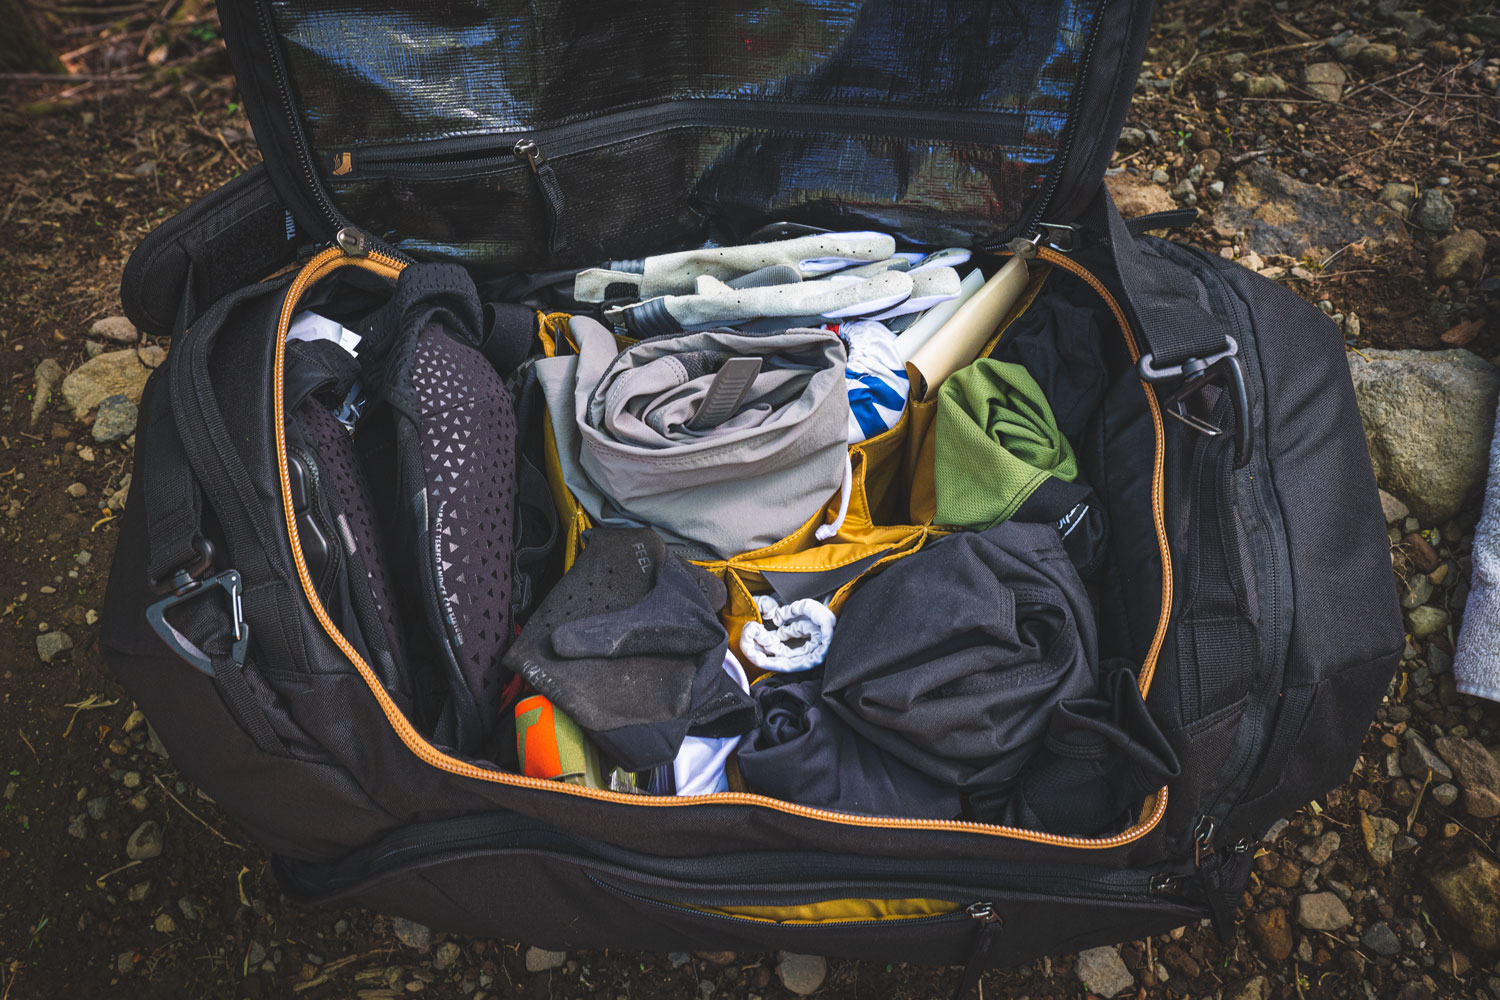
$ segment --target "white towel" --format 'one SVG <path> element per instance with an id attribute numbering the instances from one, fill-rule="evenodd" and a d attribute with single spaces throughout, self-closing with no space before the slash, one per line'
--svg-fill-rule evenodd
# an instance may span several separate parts
<path id="1" fill-rule="evenodd" d="M 1458 692 L 1500 702 L 1500 415 L 1497 415 L 1497 431 L 1492 439 L 1488 482 L 1473 547 L 1471 589 L 1463 611 L 1462 628 L 1458 638 L 1453 666 Z"/>

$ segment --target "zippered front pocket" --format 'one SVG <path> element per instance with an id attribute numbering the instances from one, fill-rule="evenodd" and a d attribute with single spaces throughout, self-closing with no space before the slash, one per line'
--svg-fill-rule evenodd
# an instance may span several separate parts
<path id="1" fill-rule="evenodd" d="M 1025 116 L 1012 112 L 805 104 L 773 101 L 699 98 L 664 102 L 527 132 L 501 132 L 323 152 L 322 170 L 338 202 L 354 218 L 413 254 L 455 255 L 471 268 L 494 273 L 600 262 L 648 248 L 743 236 L 769 219 L 815 214 L 826 224 L 891 232 L 914 244 L 963 245 L 999 245 L 1025 228 L 1040 193 L 1015 167 L 1050 151 L 1025 147 Z M 804 177 L 811 161 L 835 176 L 815 185 Z"/>

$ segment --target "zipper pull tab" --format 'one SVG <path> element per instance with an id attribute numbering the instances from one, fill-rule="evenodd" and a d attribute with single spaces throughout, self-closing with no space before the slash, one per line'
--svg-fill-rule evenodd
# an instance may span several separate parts
<path id="1" fill-rule="evenodd" d="M 347 255 L 351 257 L 364 257 L 368 255 L 371 242 L 370 237 L 361 230 L 352 226 L 347 226 L 338 230 L 334 239 L 335 244 Z"/>
<path id="2" fill-rule="evenodd" d="M 966 914 L 979 925 L 974 947 L 967 961 L 962 979 L 953 996 L 953 1000 L 963 1000 L 973 993 L 984 971 L 997 965 L 1000 939 L 1005 923 L 990 902 L 979 902 L 969 905 Z"/>
<path id="3" fill-rule="evenodd" d="M 548 243 L 549 251 L 555 258 L 562 248 L 562 219 L 565 207 L 565 197 L 560 183 L 553 169 L 536 141 L 532 139 L 521 139 L 514 145 L 513 152 L 515 156 L 528 162 L 547 207 L 549 216 Z"/>

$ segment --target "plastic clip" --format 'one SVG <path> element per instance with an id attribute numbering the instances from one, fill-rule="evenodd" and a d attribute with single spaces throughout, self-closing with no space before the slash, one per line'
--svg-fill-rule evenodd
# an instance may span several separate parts
<path id="1" fill-rule="evenodd" d="M 174 652 L 200 672 L 212 677 L 217 675 L 210 657 L 192 643 L 166 620 L 166 613 L 177 605 L 202 595 L 215 588 L 222 588 L 228 595 L 233 626 L 231 656 L 236 664 L 243 665 L 246 657 L 249 639 L 249 627 L 244 618 L 242 603 L 242 581 L 238 571 L 231 569 L 201 580 L 191 579 L 183 586 L 150 605 L 146 611 L 147 620 L 157 634 Z"/>
<path id="2" fill-rule="evenodd" d="M 1224 434 L 1224 429 L 1192 411 L 1190 404 L 1209 384 L 1219 384 L 1229 392 L 1234 409 L 1235 467 L 1239 469 L 1249 462 L 1252 452 L 1250 408 L 1243 370 L 1238 358 L 1238 342 L 1231 336 L 1226 336 L 1227 349 L 1204 358 L 1190 358 L 1180 364 L 1157 366 L 1151 353 L 1143 354 L 1138 363 L 1138 372 L 1144 381 L 1154 383 L 1180 380 L 1180 384 L 1161 400 L 1167 413 L 1197 431 L 1209 436 Z"/>

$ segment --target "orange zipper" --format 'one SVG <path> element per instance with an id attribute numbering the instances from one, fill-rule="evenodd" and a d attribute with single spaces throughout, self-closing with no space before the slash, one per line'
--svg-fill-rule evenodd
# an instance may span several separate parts
<path id="1" fill-rule="evenodd" d="M 471 779 L 640 807 L 669 808 L 731 804 L 760 807 L 815 820 L 859 827 L 956 831 L 1089 850 L 1109 849 L 1133 842 L 1155 828 L 1166 812 L 1168 792 L 1164 785 L 1143 808 L 1141 820 L 1123 832 L 1106 838 L 1073 837 L 968 821 L 868 817 L 808 807 L 752 793 L 730 792 L 688 797 L 635 795 L 588 788 L 479 767 L 447 754 L 430 744 L 408 721 L 368 665 L 332 621 L 316 592 L 301 549 L 287 468 L 284 417 L 284 373 L 286 337 L 298 302 L 311 285 L 344 266 L 358 267 L 394 280 L 406 265 L 377 251 L 363 256 L 349 256 L 334 246 L 311 258 L 288 287 L 279 318 L 273 376 L 273 413 L 275 442 L 284 518 L 296 569 L 306 600 L 325 632 L 359 672 L 395 731 L 411 752 L 434 768 Z M 1157 531 L 1164 561 L 1164 595 L 1170 597 L 1170 564 L 1160 500 L 1164 431 L 1153 393 L 1146 387 L 1156 427 L 1157 451 L 1153 494 Z M 1133 358 L 1139 354 L 1122 311 L 1100 282 L 1085 270 L 1045 248 L 1040 255 L 1085 279 L 1105 299 L 1125 332 Z M 1146 689 L 1163 636 L 1171 605 L 1164 603 L 1162 620 L 1142 674 L 1142 692 Z"/>

